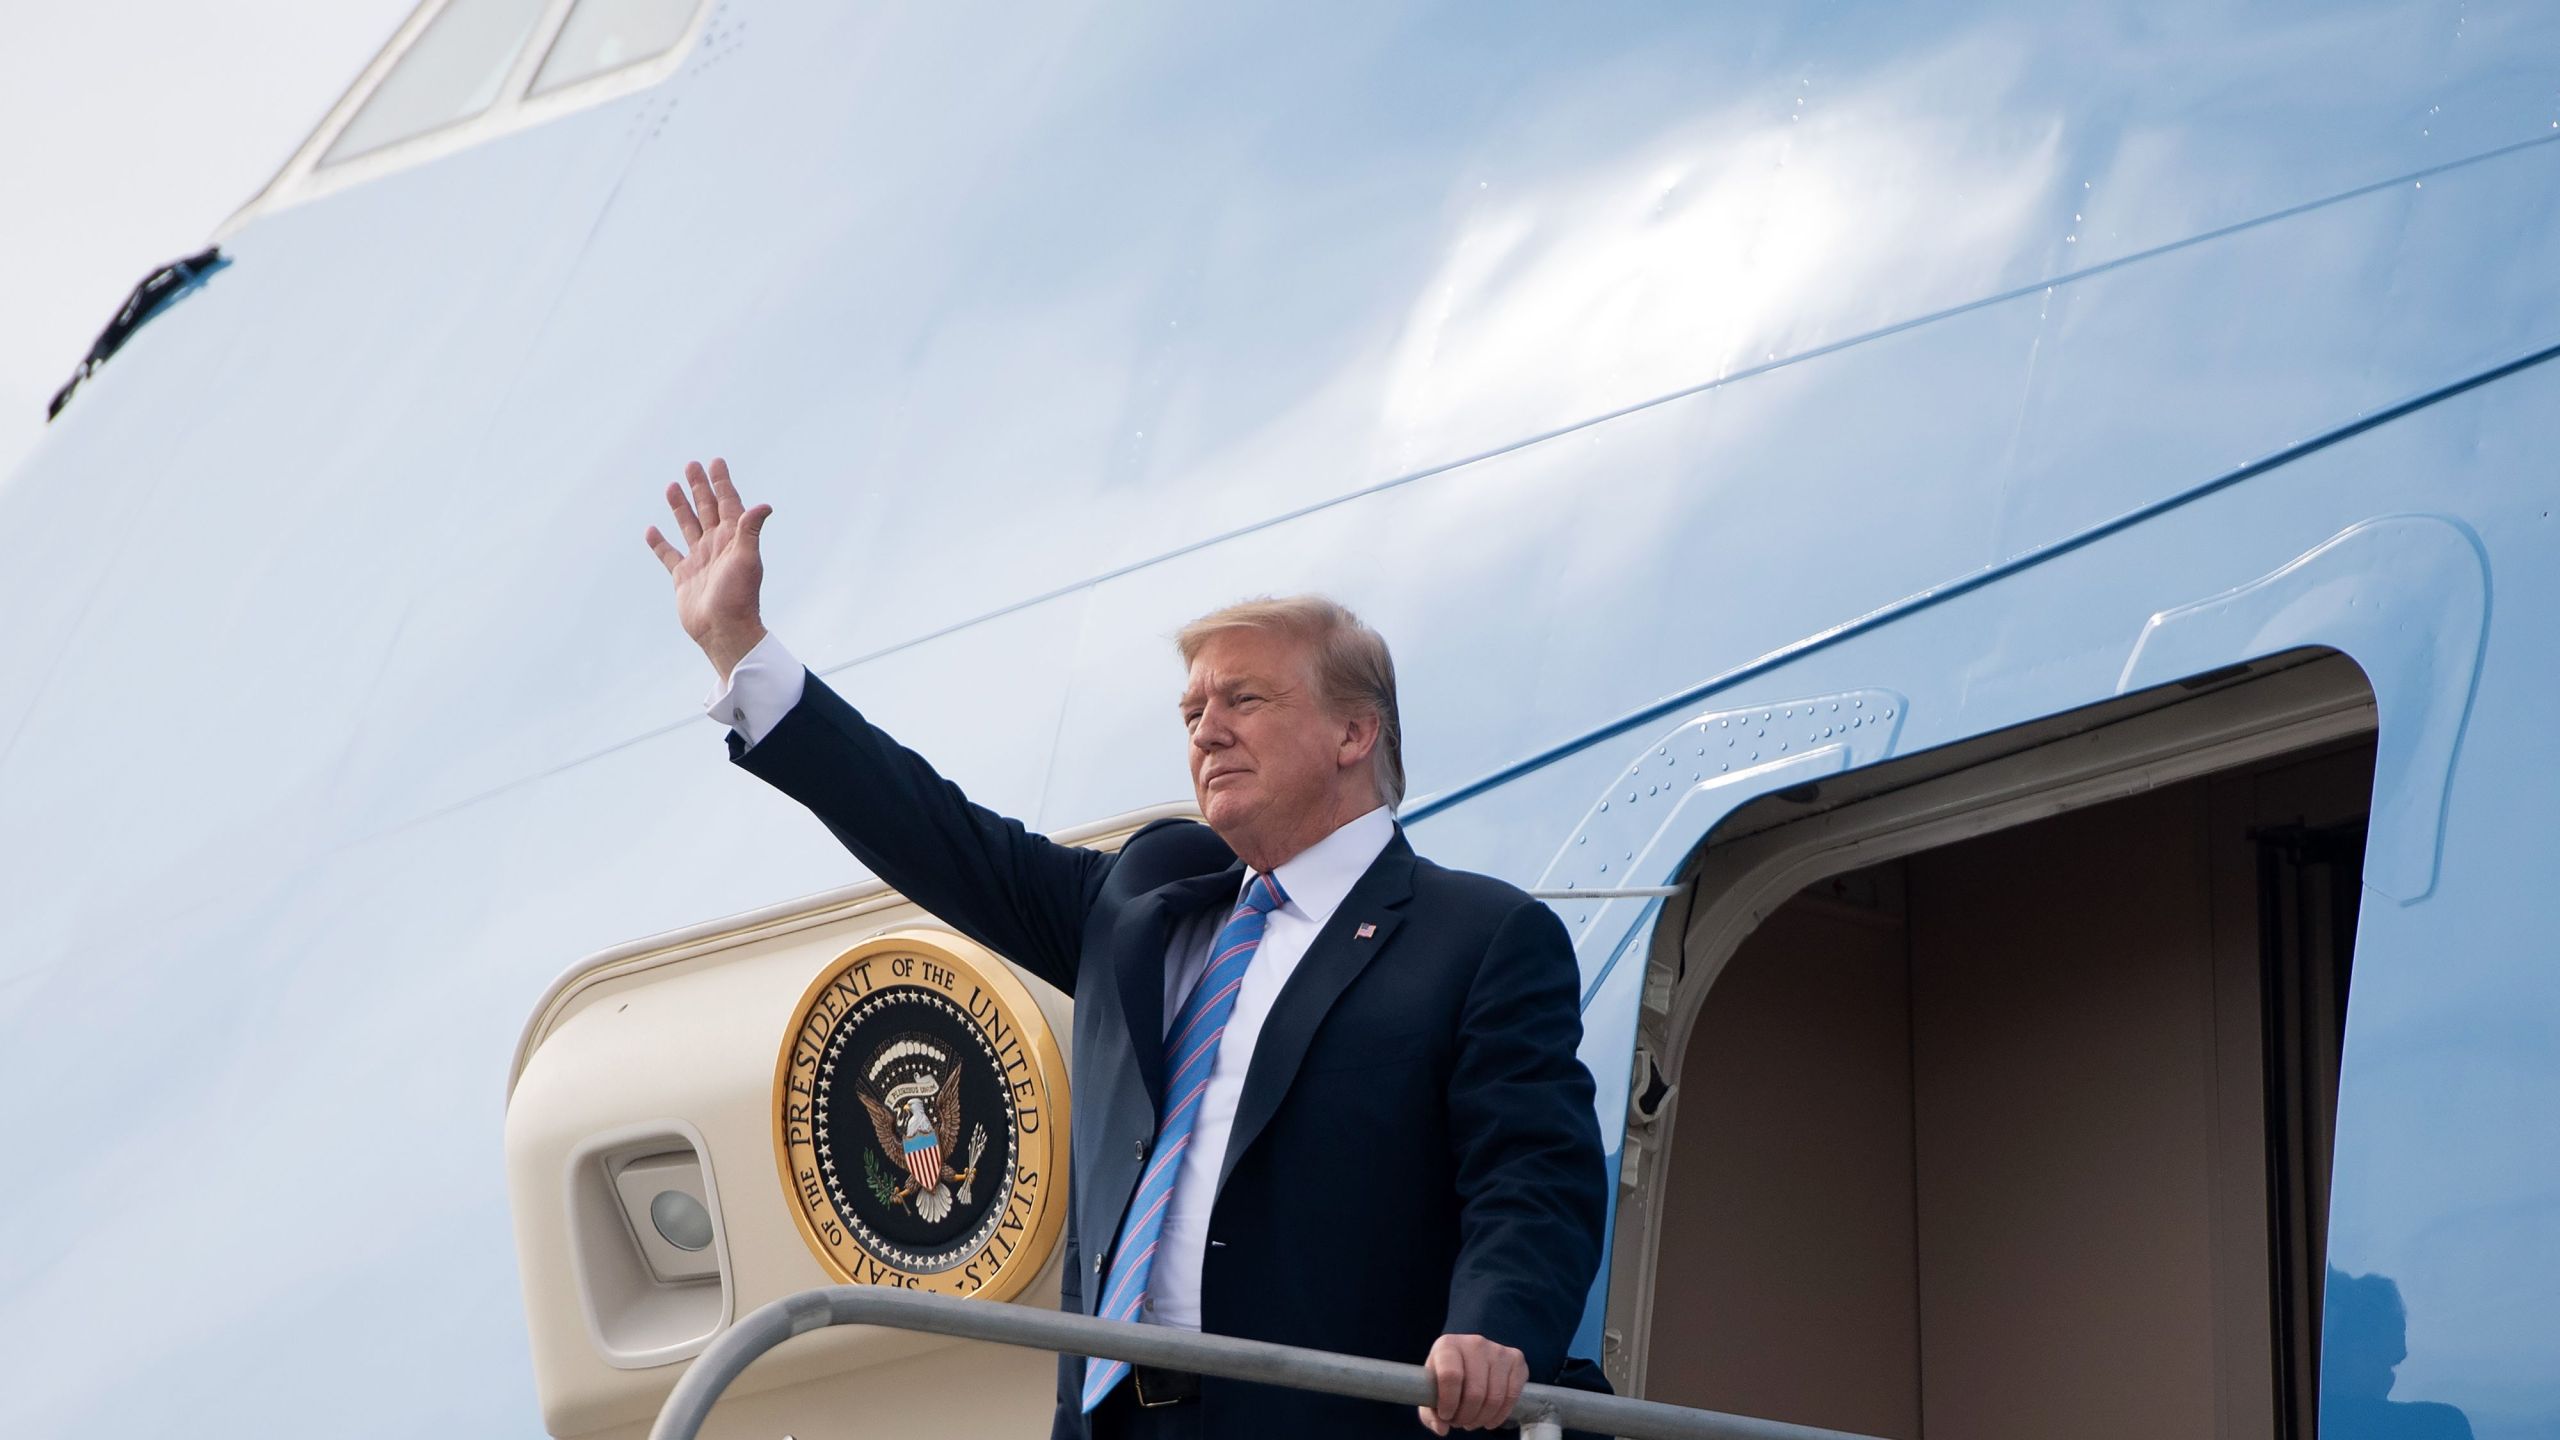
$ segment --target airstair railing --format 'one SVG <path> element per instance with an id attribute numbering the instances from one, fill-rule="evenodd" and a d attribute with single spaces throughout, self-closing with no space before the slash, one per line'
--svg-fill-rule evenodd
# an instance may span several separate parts
<path id="1" fill-rule="evenodd" d="M 712 1407 L 731 1382 L 758 1357 L 794 1336 L 835 1325 L 868 1324 L 1034 1349 L 1068 1353 L 1418 1407 L 1434 1403 L 1437 1386 L 1421 1366 L 1178 1329 L 876 1286 L 835 1286 L 796 1293 L 751 1311 L 696 1357 L 667 1400 L 651 1432 L 651 1440 L 695 1440 Z M 1840 1432 L 1534 1383 L 1526 1387 L 1511 1416 L 1525 1440 L 1558 1440 L 1562 1426 L 1638 1440 L 1869 1440 Z"/>

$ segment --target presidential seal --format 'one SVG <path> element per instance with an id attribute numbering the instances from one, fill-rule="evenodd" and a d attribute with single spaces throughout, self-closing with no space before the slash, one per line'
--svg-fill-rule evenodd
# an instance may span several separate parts
<path id="1" fill-rule="evenodd" d="M 869 940 L 833 960 L 803 995 L 777 1061 L 775 1100 L 777 1153 L 785 1191 L 804 1236 L 829 1270 L 844 1281 L 1008 1299 L 1028 1283 L 1050 1256 L 1063 1223 L 1068 1099 L 1066 1072 L 1049 1025 L 1028 990 L 994 954 L 948 931 L 908 930 Z"/>

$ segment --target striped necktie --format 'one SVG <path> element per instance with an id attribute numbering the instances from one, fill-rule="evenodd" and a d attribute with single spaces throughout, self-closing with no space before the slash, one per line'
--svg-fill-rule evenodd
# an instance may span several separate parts
<path id="1" fill-rule="evenodd" d="M 1287 900 L 1273 876 L 1255 875 L 1212 945 L 1210 962 L 1181 1007 L 1165 1041 L 1166 1107 L 1144 1172 L 1122 1226 L 1102 1298 L 1091 1312 L 1105 1319 L 1132 1320 L 1143 1306 L 1167 1202 L 1198 1117 L 1214 1059 L 1244 976 L 1262 938 L 1268 913 Z M 1126 1362 L 1089 1360 L 1081 1408 L 1089 1414 L 1129 1369 Z"/>

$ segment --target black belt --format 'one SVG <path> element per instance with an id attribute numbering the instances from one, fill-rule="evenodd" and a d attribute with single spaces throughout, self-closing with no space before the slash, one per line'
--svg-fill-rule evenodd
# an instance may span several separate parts
<path id="1" fill-rule="evenodd" d="M 1158 1408 L 1198 1400 L 1200 1378 L 1196 1373 L 1163 1369 L 1142 1365 L 1132 1365 L 1132 1378 L 1138 1402 L 1144 1408 Z"/>

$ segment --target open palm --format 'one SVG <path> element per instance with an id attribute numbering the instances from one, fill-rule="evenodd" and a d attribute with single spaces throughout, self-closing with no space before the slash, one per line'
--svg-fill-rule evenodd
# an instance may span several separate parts
<path id="1" fill-rule="evenodd" d="M 714 458 L 707 471 L 696 461 L 686 464 L 684 485 L 669 483 L 665 497 L 688 549 L 680 553 L 654 525 L 648 528 L 644 538 L 672 578 L 679 622 L 725 675 L 763 636 L 759 599 L 763 571 L 758 539 L 772 505 L 744 506 L 731 481 L 725 460 Z"/>

